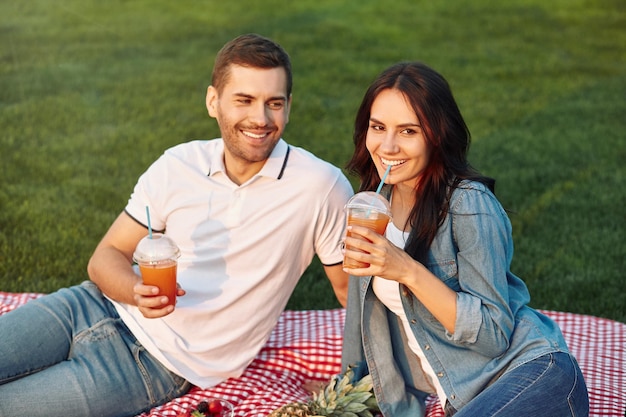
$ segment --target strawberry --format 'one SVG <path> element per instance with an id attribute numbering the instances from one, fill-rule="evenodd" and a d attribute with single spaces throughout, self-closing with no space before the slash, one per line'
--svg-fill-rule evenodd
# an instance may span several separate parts
<path id="1" fill-rule="evenodd" d="M 224 407 L 223 407 L 222 403 L 218 400 L 211 400 L 208 405 L 208 410 L 210 415 L 214 415 L 219 416 L 222 412 Z"/>

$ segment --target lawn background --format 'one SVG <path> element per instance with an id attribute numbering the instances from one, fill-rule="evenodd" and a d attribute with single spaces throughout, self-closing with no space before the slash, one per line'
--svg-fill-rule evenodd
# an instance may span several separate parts
<path id="1" fill-rule="evenodd" d="M 325 0 L 277 1 L 80 1 L 0 1 L 0 291 L 48 292 L 86 280 L 85 266 L 97 242 L 125 205 L 136 179 L 165 149 L 182 141 L 219 137 L 216 123 L 205 114 L 204 97 L 216 51 L 228 40 L 242 33 L 257 32 L 279 41 L 292 56 L 294 75 L 294 101 L 285 139 L 343 167 L 352 153 L 351 133 L 354 115 L 367 84 L 385 67 L 400 60 L 422 60 L 442 73 L 449 81 L 473 135 L 470 159 L 477 168 L 497 179 L 496 193 L 511 215 L 516 249 L 512 270 L 528 283 L 534 307 L 602 316 L 626 322 L 625 270 L 626 52 L 626 4 L 623 0 L 487 1 L 343 1 Z M 296 309 L 337 307 L 316 259 L 301 282 L 287 307 Z"/>

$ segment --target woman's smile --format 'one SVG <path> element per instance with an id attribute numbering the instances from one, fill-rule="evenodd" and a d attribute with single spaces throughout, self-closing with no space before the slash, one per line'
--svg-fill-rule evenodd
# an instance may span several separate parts
<path id="1" fill-rule="evenodd" d="M 386 159 L 382 157 L 380 157 L 380 161 L 381 161 L 383 165 L 387 166 L 391 165 L 392 167 L 397 166 L 404 164 L 404 163 L 408 161 L 405 159 L 400 160 L 396 160 Z"/>

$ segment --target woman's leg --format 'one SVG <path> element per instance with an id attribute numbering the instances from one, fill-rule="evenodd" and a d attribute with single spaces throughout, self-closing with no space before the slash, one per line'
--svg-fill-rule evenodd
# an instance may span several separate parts
<path id="1" fill-rule="evenodd" d="M 545 355 L 507 372 L 453 416 L 458 417 L 515 417 L 519 416 L 554 417 L 587 417 L 589 412 L 589 403 L 587 389 L 581 371 L 573 357 L 566 353 L 559 352 Z"/>
<path id="2" fill-rule="evenodd" d="M 71 343 L 62 359 L 58 361 L 59 353 L 54 351 L 57 364 L 50 360 L 37 360 L 40 371 L 29 370 L 25 376 L 0 385 L 0 416 L 85 416 L 89 415 L 108 416 L 133 416 L 156 405 L 161 404 L 185 393 L 191 387 L 184 379 L 173 374 L 166 369 L 139 345 L 118 316 L 113 306 L 102 295 L 92 283 L 86 283 L 61 292 L 63 297 L 42 298 L 42 305 L 34 306 L 28 311 L 38 311 L 37 318 L 41 318 L 41 311 L 47 312 L 44 318 L 46 322 L 65 321 L 63 325 L 52 326 L 51 333 L 63 333 L 63 339 L 71 338 Z M 31 342 L 40 347 L 33 350 L 41 357 L 45 357 L 46 343 L 37 343 L 37 334 L 30 332 Z M 28 341 L 20 341 L 17 345 L 27 345 Z M 20 356 L 13 346 L 14 355 Z M 28 362 L 16 358 L 15 362 Z M 10 313 L 17 312 L 28 304 Z M 50 321 L 50 315 L 56 319 Z"/>

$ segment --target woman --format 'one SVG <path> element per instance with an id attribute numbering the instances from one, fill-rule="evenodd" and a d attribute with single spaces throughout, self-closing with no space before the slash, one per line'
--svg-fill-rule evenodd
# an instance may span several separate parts
<path id="1" fill-rule="evenodd" d="M 470 166 L 466 158 L 471 137 L 447 83 L 441 75 L 422 63 L 412 62 L 393 65 L 382 73 L 367 90 L 356 117 L 354 137 L 355 150 L 347 168 L 361 179 L 360 191 L 375 190 L 387 167 L 392 166 L 381 192 L 390 200 L 393 218 L 384 237 L 363 227 L 352 226 L 350 231 L 358 237 L 346 237 L 344 244 L 355 249 L 345 251 L 345 257 L 371 265 L 367 268 L 345 269 L 351 274 L 342 362 L 344 366 L 359 365 L 357 377 L 371 373 L 379 406 L 384 415 L 396 417 L 425 415 L 424 399 L 431 393 L 437 394 L 447 416 L 588 416 L 588 396 L 582 374 L 557 325 L 545 316 L 527 306 L 530 298 L 524 282 L 510 271 L 513 248 L 510 220 L 493 193 L 494 181 L 481 175 Z"/>

